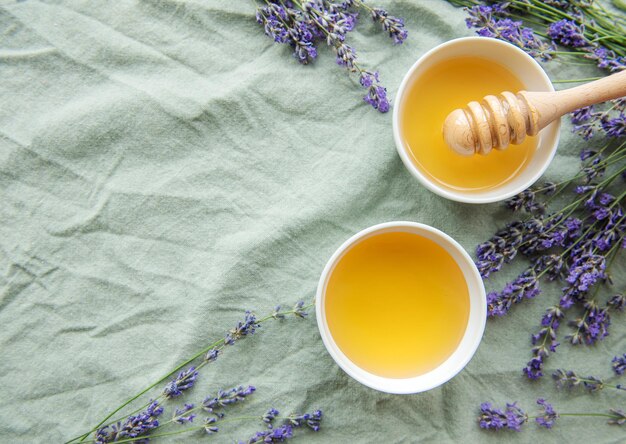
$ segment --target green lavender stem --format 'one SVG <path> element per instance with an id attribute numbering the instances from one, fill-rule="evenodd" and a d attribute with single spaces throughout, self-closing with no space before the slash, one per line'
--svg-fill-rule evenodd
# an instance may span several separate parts
<path id="1" fill-rule="evenodd" d="M 589 77 L 591 78 L 576 79 L 556 80 L 552 80 L 552 83 L 558 84 L 575 83 L 581 83 L 593 81 L 600 79 L 604 77 Z"/>
<path id="2" fill-rule="evenodd" d="M 558 413 L 558 417 L 605 417 L 613 419 L 618 419 L 622 417 L 613 414 L 605 413 L 601 413 L 591 412 L 589 413 Z M 528 416 L 528 419 L 534 419 L 544 417 L 541 415 L 536 416 Z"/>

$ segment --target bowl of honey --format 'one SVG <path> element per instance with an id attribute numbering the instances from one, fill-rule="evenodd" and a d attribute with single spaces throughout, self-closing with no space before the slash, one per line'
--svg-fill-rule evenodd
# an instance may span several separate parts
<path id="1" fill-rule="evenodd" d="M 545 171 L 554 156 L 558 144 L 560 124 L 556 121 L 545 128 L 535 137 L 527 137 L 523 143 L 500 151 L 496 149 L 487 155 L 460 156 L 446 145 L 443 136 L 443 123 L 450 112 L 487 95 L 495 95 L 505 91 L 554 91 L 553 85 L 540 65 L 521 49 L 500 40 L 482 37 L 467 37 L 452 40 L 435 47 L 419 58 L 404 77 L 396 97 L 393 118 L 393 130 L 397 150 L 407 169 L 428 189 L 448 199 L 469 203 L 488 203 L 507 199 L 532 185 Z"/>
<path id="2" fill-rule="evenodd" d="M 365 385 L 383 392 L 399 394 L 419 393 L 443 384 L 463 369 L 474 354 L 481 340 L 486 321 L 486 297 L 482 280 L 471 258 L 458 243 L 441 231 L 423 224 L 399 221 L 379 224 L 360 231 L 342 244 L 330 258 L 321 275 L 316 294 L 316 314 L 320 334 L 329 353 L 338 365 L 350 376 Z"/>

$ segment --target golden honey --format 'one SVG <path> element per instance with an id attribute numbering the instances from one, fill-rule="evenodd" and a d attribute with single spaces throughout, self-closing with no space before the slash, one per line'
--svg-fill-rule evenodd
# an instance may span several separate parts
<path id="1" fill-rule="evenodd" d="M 536 147 L 537 141 L 535 137 L 528 137 L 521 145 L 512 145 L 502 151 L 494 150 L 488 155 L 461 156 L 452 151 L 444 142 L 442 131 L 443 122 L 449 113 L 457 108 L 463 108 L 471 101 L 479 101 L 486 95 L 496 95 L 503 91 L 518 91 L 524 89 L 523 84 L 506 68 L 489 60 L 473 57 L 462 57 L 448 60 L 432 66 L 410 84 L 401 107 L 401 132 L 407 145 L 410 156 L 417 167 L 434 181 L 450 189 L 462 191 L 486 191 L 507 183 L 523 170 L 529 162 Z"/>
<path id="2" fill-rule="evenodd" d="M 353 363 L 372 374 L 390 378 L 407 378 L 423 374 L 437 367 L 447 359 L 459 345 L 467 326 L 470 306 L 468 287 L 461 269 L 447 251 L 437 243 L 420 235 L 404 232 L 390 232 L 376 234 L 361 240 L 344 254 L 334 266 L 326 285 L 324 310 L 330 332 L 336 344 Z"/>

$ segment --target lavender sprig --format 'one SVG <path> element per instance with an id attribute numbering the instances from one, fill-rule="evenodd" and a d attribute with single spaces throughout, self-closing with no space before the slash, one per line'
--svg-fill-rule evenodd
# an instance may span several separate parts
<path id="1" fill-rule="evenodd" d="M 534 416 L 530 416 L 523 411 L 516 403 L 508 403 L 505 410 L 493 408 L 489 402 L 481 404 L 478 420 L 479 426 L 484 429 L 496 431 L 506 429 L 520 432 L 523 426 L 533 419 L 538 426 L 548 429 L 552 429 L 559 418 L 564 417 L 603 417 L 608 418 L 607 423 L 613 425 L 623 425 L 626 421 L 626 417 L 623 411 L 615 409 L 610 409 L 608 413 L 595 413 L 591 412 L 579 413 L 564 413 L 556 412 L 553 406 L 544 399 L 539 397 L 536 402 L 541 408 L 540 414 Z"/>
<path id="2" fill-rule="evenodd" d="M 616 375 L 623 375 L 626 370 L 626 352 L 624 355 L 620 356 L 615 356 L 612 361 L 612 368 Z"/>
<path id="3" fill-rule="evenodd" d="M 172 419 L 175 423 L 180 424 L 191 423 L 197 415 L 189 412 L 195 408 L 194 404 L 190 404 L 186 403 L 182 408 L 177 408 L 175 411 L 173 419 Z"/>
<path id="4" fill-rule="evenodd" d="M 255 386 L 249 386 L 245 388 L 243 386 L 239 386 L 226 391 L 220 389 L 215 397 L 207 397 L 203 402 L 201 407 L 204 410 L 211 413 L 215 413 L 218 409 L 226 407 L 230 405 L 242 402 L 250 395 L 256 391 Z"/>
<path id="5" fill-rule="evenodd" d="M 547 309 L 541 321 L 542 328 L 539 332 L 531 336 L 531 341 L 533 345 L 532 352 L 532 359 L 528 362 L 526 367 L 523 369 L 523 373 L 530 379 L 534 380 L 543 376 L 542 370 L 545 358 L 551 353 L 555 352 L 560 343 L 557 340 L 557 331 L 564 316 L 564 309 L 560 304 Z"/>
<path id="6" fill-rule="evenodd" d="M 543 413 L 535 418 L 536 423 L 540 426 L 549 429 L 551 429 L 560 415 L 554 410 L 553 406 L 544 399 L 540 398 L 535 402 L 543 408 Z"/>
<path id="7" fill-rule="evenodd" d="M 355 49 L 346 42 L 347 34 L 353 30 L 357 22 L 359 9 L 366 9 L 374 22 L 379 24 L 395 44 L 402 44 L 408 36 L 403 19 L 390 15 L 385 9 L 369 7 L 363 0 L 352 0 L 340 2 L 325 0 L 263 0 L 264 4 L 257 9 L 256 20 L 263 27 L 265 34 L 277 43 L 288 44 L 294 49 L 293 56 L 302 64 L 308 64 L 317 58 L 318 52 L 316 45 L 322 41 L 332 48 L 336 55 L 336 62 L 350 72 L 359 74 L 359 83 L 368 90 L 363 100 L 382 113 L 386 113 L 390 107 L 385 88 L 381 85 L 378 72 L 369 71 L 359 66 Z"/>
<path id="8" fill-rule="evenodd" d="M 589 376 L 581 377 L 576 372 L 569 370 L 557 369 L 552 375 L 558 388 L 566 388 L 571 389 L 577 387 L 583 387 L 589 391 L 594 392 L 602 390 L 605 388 L 612 388 L 618 390 L 626 390 L 621 384 L 611 384 L 601 379 L 594 376 Z"/>
<path id="9" fill-rule="evenodd" d="M 408 32 L 404 28 L 404 23 L 403 19 L 391 16 L 383 8 L 374 8 L 370 10 L 372 19 L 372 20 L 381 24 L 383 30 L 386 31 L 393 40 L 395 44 L 402 44 L 408 36 Z"/>
<path id="10" fill-rule="evenodd" d="M 167 398 L 171 398 L 181 396 L 184 390 L 190 389 L 194 385 L 198 375 L 198 371 L 193 366 L 188 369 L 180 372 L 177 377 L 169 382 L 166 386 L 163 391 L 163 395 Z"/>

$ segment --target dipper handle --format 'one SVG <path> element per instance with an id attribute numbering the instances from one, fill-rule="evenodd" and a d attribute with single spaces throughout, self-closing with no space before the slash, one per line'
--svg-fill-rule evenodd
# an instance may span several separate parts
<path id="1" fill-rule="evenodd" d="M 511 143 L 518 144 L 522 143 L 527 135 L 533 136 L 553 121 L 570 112 L 583 107 L 626 96 L 626 70 L 601 79 L 576 87 L 556 92 L 534 92 L 520 91 L 516 94 L 506 91 L 497 96 L 489 95 L 483 98 L 481 103 L 475 101 L 471 102 L 463 109 L 457 109 L 448 115 L 443 125 L 443 135 L 447 145 L 460 155 L 489 154 L 493 148 L 504 149 Z"/>

